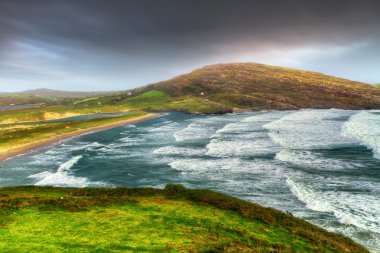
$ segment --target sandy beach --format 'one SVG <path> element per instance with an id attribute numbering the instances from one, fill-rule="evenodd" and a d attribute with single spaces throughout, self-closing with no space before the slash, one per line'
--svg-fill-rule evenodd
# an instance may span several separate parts
<path id="1" fill-rule="evenodd" d="M 75 131 L 50 138 L 43 140 L 35 142 L 28 143 L 24 145 L 15 147 L 16 148 L 11 149 L 4 153 L 0 153 L 0 162 L 5 160 L 19 155 L 26 154 L 34 150 L 58 143 L 58 142 L 63 140 L 72 138 L 80 135 L 109 129 L 122 126 L 139 122 L 147 120 L 159 116 L 160 114 L 149 113 L 149 114 L 134 118 L 111 123 L 99 126 L 92 127 L 84 129 L 80 129 Z"/>

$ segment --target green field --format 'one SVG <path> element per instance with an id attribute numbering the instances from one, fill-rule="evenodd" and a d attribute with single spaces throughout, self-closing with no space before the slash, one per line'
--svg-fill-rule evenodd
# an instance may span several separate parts
<path id="1" fill-rule="evenodd" d="M 169 185 L 163 190 L 149 188 L 131 189 L 126 188 L 102 189 L 90 188 L 80 189 L 37 187 L 0 188 L 0 252 L 6 252 L 369 252 L 351 240 L 340 235 L 328 232 L 291 215 L 207 190 L 189 190 L 180 185 Z"/>
<path id="2" fill-rule="evenodd" d="M 158 90 L 151 90 L 146 92 L 138 92 L 137 94 L 129 95 L 126 93 L 115 96 L 101 97 L 77 103 L 77 107 L 79 105 L 90 108 L 100 103 L 109 106 L 109 105 L 136 110 L 149 111 L 179 111 L 189 113 L 194 113 L 198 114 L 205 113 L 223 113 L 232 112 L 232 108 L 224 104 L 213 101 L 206 98 L 202 98 L 189 96 L 174 97 L 170 96 L 163 92 Z"/>
<path id="3" fill-rule="evenodd" d="M 141 116 L 146 115 L 146 112 L 135 112 L 130 114 L 121 116 L 106 118 L 100 118 L 77 121 L 68 121 L 49 123 L 33 123 L 12 125 L 0 126 L 0 154 L 27 144 L 50 139 L 64 134 L 68 134 L 74 131 L 88 129 L 94 127 L 99 127 L 114 123 L 121 122 Z"/>

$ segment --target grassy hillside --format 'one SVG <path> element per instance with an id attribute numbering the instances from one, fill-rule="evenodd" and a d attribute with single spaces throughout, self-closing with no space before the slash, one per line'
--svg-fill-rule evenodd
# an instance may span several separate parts
<path id="1" fill-rule="evenodd" d="M 180 185 L 168 185 L 164 190 L 148 188 L 133 189 L 121 188 L 81 189 L 22 187 L 0 189 L 0 252 L 178 252 L 369 252 L 361 246 L 356 244 L 352 240 L 337 234 L 331 233 L 290 215 L 208 190 L 189 190 Z"/>
<path id="2" fill-rule="evenodd" d="M 37 121 L 48 120 L 52 120 L 56 119 L 82 115 L 98 113 L 117 112 L 123 112 L 128 111 L 127 107 L 123 105 L 97 105 L 92 106 L 68 105 L 46 106 L 39 108 L 23 109 L 11 111 L 0 111 L 0 124 L 11 124 L 15 123 Z"/>
<path id="3" fill-rule="evenodd" d="M 77 109 L 106 106 L 115 106 L 126 109 L 161 111 L 173 110 L 194 113 L 223 113 L 241 110 L 279 109 L 319 108 L 364 109 L 380 109 L 380 90 L 371 85 L 330 76 L 319 73 L 253 63 L 232 63 L 207 66 L 169 80 L 153 84 L 126 92 L 106 93 L 64 92 L 41 89 L 27 92 L 22 96 L 36 96 L 36 94 L 48 96 L 59 104 L 74 105 Z M 10 104 L 9 100 L 3 103 L 0 95 L 0 104 Z M 62 100 L 65 95 L 67 100 Z"/>
<path id="4" fill-rule="evenodd" d="M 375 84 L 373 85 L 377 88 L 380 88 L 380 84 Z"/>
<path id="5" fill-rule="evenodd" d="M 212 101 L 216 101 L 233 107 L 255 109 L 285 109 L 308 108 L 330 108 L 332 107 L 346 109 L 373 108 L 380 108 L 380 91 L 367 84 L 346 80 L 325 75 L 318 73 L 252 63 L 238 63 L 234 64 L 223 64 L 207 66 L 196 70 L 188 74 L 176 77 L 170 80 L 154 84 L 144 88 L 148 90 L 152 89 L 160 90 L 173 97 L 188 96 L 206 98 Z"/>
<path id="6" fill-rule="evenodd" d="M 315 108 L 367 109 L 380 108 L 380 91 L 371 85 L 330 76 L 319 73 L 253 63 L 231 63 L 206 66 L 184 75 L 178 76 L 169 80 L 153 84 L 127 92 L 92 100 L 92 104 L 107 99 L 106 104 L 120 104 L 140 110 L 176 110 L 195 113 L 221 113 L 239 110 L 282 109 Z"/>

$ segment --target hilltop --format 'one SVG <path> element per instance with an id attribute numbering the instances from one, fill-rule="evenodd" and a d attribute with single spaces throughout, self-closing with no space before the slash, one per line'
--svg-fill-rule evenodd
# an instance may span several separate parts
<path id="1" fill-rule="evenodd" d="M 172 79 L 147 86 L 145 90 L 160 90 L 173 97 L 189 96 L 194 97 L 204 98 L 233 107 L 248 109 L 283 109 L 316 108 L 367 109 L 380 108 L 380 92 L 368 84 L 348 80 L 325 75 L 320 73 L 266 65 L 253 63 L 233 63 L 231 64 L 221 64 L 208 66 L 195 70 L 191 73 L 179 76 Z"/>
<path id="2" fill-rule="evenodd" d="M 292 215 L 241 200 L 222 194 L 207 190 L 196 190 L 186 189 L 180 185 L 167 185 L 164 189 L 142 188 L 131 189 L 125 188 L 86 188 L 80 189 L 70 188 L 30 187 L 0 188 L 0 234 L 2 239 L 0 243 L 0 251 L 19 252 L 140 252 L 342 252 L 368 252 L 365 248 L 357 244 L 347 237 L 326 231 Z"/>
<path id="3" fill-rule="evenodd" d="M 197 69 L 189 73 L 175 77 L 169 80 L 156 83 L 112 96 L 106 96 L 90 102 L 87 106 L 98 102 L 108 104 L 121 104 L 134 109 L 159 111 L 166 110 L 175 110 L 196 113 L 220 113 L 244 110 L 251 110 L 274 109 L 280 110 L 289 109 L 312 108 L 325 109 L 329 108 L 352 109 L 374 109 L 380 108 L 380 90 L 371 85 L 330 76 L 315 72 L 299 70 L 253 63 L 231 63 L 212 65 Z"/>

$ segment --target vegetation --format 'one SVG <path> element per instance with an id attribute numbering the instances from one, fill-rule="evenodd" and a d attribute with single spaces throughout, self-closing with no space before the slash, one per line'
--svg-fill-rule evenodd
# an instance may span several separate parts
<path id="1" fill-rule="evenodd" d="M 291 215 L 207 190 L 191 190 L 179 185 L 169 185 L 164 190 L 147 188 L 135 189 L 120 188 L 110 189 L 79 189 L 24 187 L 0 189 L 0 252 L 58 252 L 62 251 L 99 252 L 117 251 L 158 252 L 369 252 L 344 236 L 328 232 Z M 319 108 L 365 109 L 380 108 L 380 90 L 370 85 L 328 76 L 318 73 L 251 63 L 239 63 L 208 66 L 169 80 L 126 92 L 112 93 L 71 93 L 46 90 L 31 91 L 21 94 L 0 94 L 0 105 L 38 103 L 45 104 L 40 108 L 0 111 L 0 159 L 11 150 L 79 131 L 121 122 L 147 114 L 141 111 L 168 111 L 173 110 L 191 113 L 223 113 L 241 110 Z M 131 114 L 109 118 L 85 119 L 78 121 L 47 122 L 66 117 L 108 112 L 124 112 L 130 110 L 138 110 Z"/>
<path id="2" fill-rule="evenodd" d="M 0 94 L 0 106 L 16 105 L 33 104 L 52 104 L 63 103 L 63 101 L 56 99 L 52 97 L 44 96 L 29 95 L 19 94 Z"/>
<path id="3" fill-rule="evenodd" d="M 180 185 L 167 185 L 165 189 L 141 188 L 134 189 L 122 188 L 86 188 L 80 189 L 40 187 L 20 187 L 0 189 L 0 252 L 178 252 L 369 252 L 365 249 L 344 236 L 328 232 L 311 224 L 287 214 L 228 196 L 207 190 L 196 190 L 186 189 Z"/>
<path id="4" fill-rule="evenodd" d="M 29 90 L 21 92 L 5 93 L 0 93 L 0 106 L 14 105 L 33 104 L 46 104 L 53 105 L 66 104 L 70 104 L 77 99 L 98 96 L 104 96 L 108 94 L 112 94 L 116 92 L 84 92 L 62 91 L 46 89 L 36 89 L 34 90 Z"/>
<path id="5" fill-rule="evenodd" d="M 135 112 L 127 115 L 107 118 L 100 118 L 76 121 L 66 121 L 50 123 L 41 123 L 23 124 L 0 126 L 0 155 L 9 151 L 29 144 L 54 138 L 64 134 L 68 134 L 80 130 L 88 129 L 94 127 L 100 127 L 119 122 L 123 122 L 130 119 L 145 115 L 147 113 L 141 112 Z"/>
<path id="6" fill-rule="evenodd" d="M 98 113 L 121 112 L 125 112 L 130 109 L 124 105 L 107 105 L 97 104 L 93 106 L 79 105 L 69 105 L 47 106 L 39 108 L 26 109 L 11 111 L 0 111 L 0 124 L 12 124 L 17 123 L 39 121 L 48 120 L 52 120 L 74 116 L 84 115 Z"/>
<path id="7" fill-rule="evenodd" d="M 177 98 L 177 99 L 172 98 L 161 91 L 156 90 L 152 90 L 133 97 L 129 98 L 125 101 L 127 107 L 136 109 L 140 110 L 161 111 L 166 110 L 172 110 L 185 112 L 198 113 L 206 113 L 225 112 L 229 109 L 222 104 L 205 99 L 200 98 L 186 97 Z"/>
<path id="8" fill-rule="evenodd" d="M 373 85 L 377 88 L 380 88 L 380 84 L 375 84 Z"/>
<path id="9" fill-rule="evenodd" d="M 169 80 L 153 84 L 127 92 L 117 94 L 99 98 L 91 101 L 88 106 L 101 102 L 103 104 L 117 104 L 140 110 L 174 110 L 195 113 L 222 113 L 243 110 L 278 109 L 322 108 L 361 109 L 380 108 L 380 91 L 371 85 L 325 75 L 319 73 L 252 63 L 235 63 L 233 64 L 223 64 L 207 66 Z"/>
<path id="10" fill-rule="evenodd" d="M 206 98 L 199 98 L 190 96 L 176 97 L 172 97 L 161 91 L 157 90 L 149 90 L 151 91 L 142 92 L 126 93 L 115 96 L 100 97 L 86 101 L 82 101 L 79 105 L 83 106 L 90 107 L 100 103 L 106 105 L 110 105 L 137 110 L 146 111 L 179 111 L 189 113 L 195 113 L 199 114 L 206 113 L 223 113 L 232 112 L 232 109 L 224 104 L 213 101 Z"/>
<path id="11" fill-rule="evenodd" d="M 173 110 L 191 113 L 223 113 L 242 110 L 276 109 L 280 110 L 287 109 L 312 108 L 371 109 L 380 108 L 380 90 L 371 85 L 329 76 L 319 73 L 253 63 L 235 63 L 231 64 L 221 64 L 207 66 L 169 80 L 153 84 L 130 91 L 114 93 L 93 93 L 63 92 L 40 89 L 40 90 L 26 92 L 29 96 L 37 94 L 52 97 L 56 104 L 63 104 L 68 106 L 62 110 L 80 110 L 85 109 L 118 111 L 129 109 L 155 111 L 166 111 Z M 0 115 L 0 123 L 4 116 Z M 51 110 L 45 106 L 44 110 Z M 45 103 L 54 104 L 51 101 Z"/>
<path id="12" fill-rule="evenodd" d="M 232 64 L 223 64 L 207 66 L 196 70 L 190 73 L 176 77 L 170 80 L 147 86 L 137 91 L 145 92 L 151 90 L 160 90 L 172 98 L 191 97 L 207 99 L 231 108 L 252 109 L 286 109 L 309 108 L 327 108 L 356 109 L 367 109 L 380 108 L 380 92 L 371 85 L 325 75 L 318 73 L 252 63 L 236 63 Z"/>

